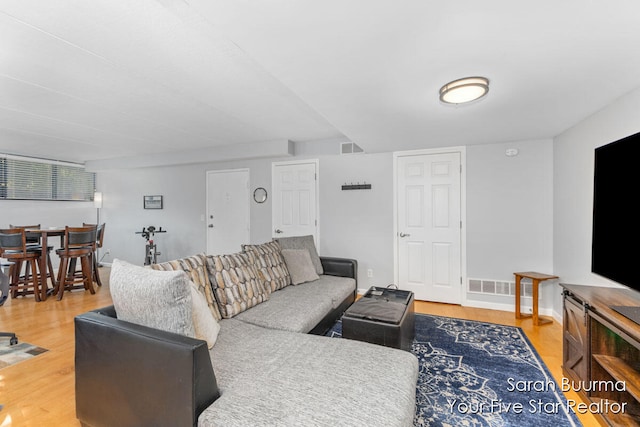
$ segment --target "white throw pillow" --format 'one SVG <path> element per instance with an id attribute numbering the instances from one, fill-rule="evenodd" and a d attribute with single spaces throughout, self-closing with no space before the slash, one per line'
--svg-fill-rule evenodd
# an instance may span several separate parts
<path id="1" fill-rule="evenodd" d="M 134 265 L 121 260 L 115 259 L 112 265 L 110 277 L 110 291 L 118 319 L 150 327 L 191 337 L 195 337 L 194 326 L 192 315 L 192 299 L 188 276 L 184 271 L 159 271 Z"/>
<path id="2" fill-rule="evenodd" d="M 213 347 L 217 339 L 218 334 L 220 330 L 220 326 L 212 314 L 207 303 L 205 296 L 200 293 L 196 285 L 192 282 L 190 282 L 192 301 L 192 314 L 195 333 L 195 337 L 206 341 L 209 349 Z"/>
<path id="3" fill-rule="evenodd" d="M 310 255 L 308 249 L 282 249 L 281 253 L 285 261 L 291 277 L 291 284 L 296 285 L 317 280 L 319 279 L 319 277 L 314 266 Z"/>

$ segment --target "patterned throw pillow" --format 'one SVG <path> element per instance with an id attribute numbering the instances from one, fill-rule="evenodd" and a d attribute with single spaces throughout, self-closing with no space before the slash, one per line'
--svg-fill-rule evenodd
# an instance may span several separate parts
<path id="1" fill-rule="evenodd" d="M 264 289 L 263 281 L 259 278 L 254 266 L 247 254 L 240 253 L 225 255 L 210 255 L 206 257 L 207 268 L 215 297 L 223 318 L 230 318 L 260 303 L 269 299 L 269 293 Z"/>
<path id="2" fill-rule="evenodd" d="M 255 254 L 255 265 L 259 275 L 264 282 L 268 292 L 274 292 L 287 286 L 291 283 L 290 275 L 283 257 L 281 253 L 281 246 L 275 241 L 254 245 L 242 245 L 243 252 Z"/>
<path id="3" fill-rule="evenodd" d="M 204 295 L 210 310 L 215 320 L 221 320 L 222 318 L 217 302 L 215 300 L 206 266 L 206 254 L 200 254 L 182 259 L 170 261 L 164 263 L 150 265 L 154 270 L 172 271 L 181 270 L 186 272 L 189 276 L 190 280 L 196 285 L 200 293 Z"/>

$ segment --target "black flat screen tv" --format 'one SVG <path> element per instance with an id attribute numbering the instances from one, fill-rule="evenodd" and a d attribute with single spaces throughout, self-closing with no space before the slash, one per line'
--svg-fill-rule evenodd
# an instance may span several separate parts
<path id="1" fill-rule="evenodd" d="M 635 134 L 595 149 L 592 246 L 592 272 L 633 289 L 640 291 L 640 212 L 636 197 L 640 181 L 640 133 Z"/>

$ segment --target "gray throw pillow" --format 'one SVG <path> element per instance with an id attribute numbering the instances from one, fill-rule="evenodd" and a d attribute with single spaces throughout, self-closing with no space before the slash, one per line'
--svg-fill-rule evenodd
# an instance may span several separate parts
<path id="1" fill-rule="evenodd" d="M 304 249 L 282 249 L 282 254 L 284 258 L 291 277 L 291 284 L 296 285 L 303 283 L 314 281 L 320 279 L 313 264 L 310 256 L 308 250 Z"/>
<path id="2" fill-rule="evenodd" d="M 195 337 L 192 315 L 192 299 L 189 279 L 185 271 L 160 271 L 133 265 L 121 260 L 115 259 L 112 265 L 110 277 L 110 291 L 118 319 L 150 327 L 191 337 Z"/>
<path id="3" fill-rule="evenodd" d="M 307 235 L 305 236 L 296 236 L 273 239 L 280 244 L 281 249 L 305 249 L 308 251 L 317 274 L 322 276 L 323 272 L 323 268 L 315 245 L 313 235 Z"/>

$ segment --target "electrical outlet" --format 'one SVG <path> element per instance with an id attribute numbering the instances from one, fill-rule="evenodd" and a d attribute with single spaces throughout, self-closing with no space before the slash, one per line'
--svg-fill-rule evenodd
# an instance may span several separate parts
<path id="1" fill-rule="evenodd" d="M 368 269 L 367 272 L 367 277 L 372 278 L 373 276 L 373 271 L 372 269 Z"/>

